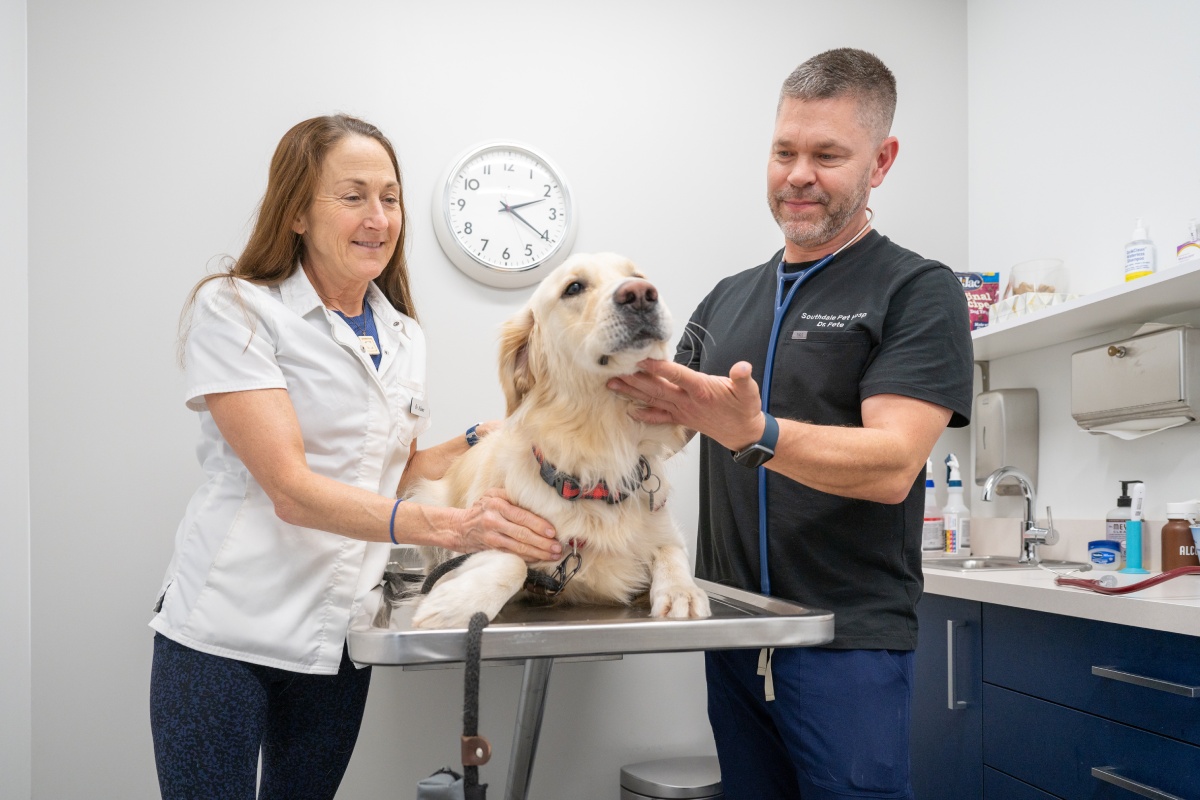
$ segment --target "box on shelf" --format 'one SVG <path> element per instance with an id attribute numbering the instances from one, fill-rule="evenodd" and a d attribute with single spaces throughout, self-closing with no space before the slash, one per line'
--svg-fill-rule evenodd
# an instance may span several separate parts
<path id="1" fill-rule="evenodd" d="M 995 272 L 955 272 L 965 292 L 969 307 L 971 331 L 988 326 L 991 306 L 999 300 L 999 274 Z"/>

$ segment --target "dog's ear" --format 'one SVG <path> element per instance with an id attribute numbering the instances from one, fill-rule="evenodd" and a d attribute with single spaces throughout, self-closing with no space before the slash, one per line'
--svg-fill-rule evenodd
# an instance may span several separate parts
<path id="1" fill-rule="evenodd" d="M 511 415 L 534 386 L 536 378 L 535 355 L 532 351 L 536 323 L 531 309 L 527 308 L 506 322 L 502 327 L 500 340 L 499 377 L 505 395 L 507 408 L 506 415 Z"/>

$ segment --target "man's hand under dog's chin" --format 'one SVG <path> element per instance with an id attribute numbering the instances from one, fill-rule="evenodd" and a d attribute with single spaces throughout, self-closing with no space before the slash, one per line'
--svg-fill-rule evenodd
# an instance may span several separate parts
<path id="1" fill-rule="evenodd" d="M 690 431 L 703 433 L 730 449 L 738 449 L 761 438 L 764 423 L 758 386 L 752 377 L 751 365 L 744 361 L 733 364 L 728 377 L 707 375 L 671 361 L 647 359 L 639 363 L 640 372 L 611 379 L 605 385 L 638 405 L 629 412 L 636 419 L 649 424 L 671 423 L 683 426 Z"/>

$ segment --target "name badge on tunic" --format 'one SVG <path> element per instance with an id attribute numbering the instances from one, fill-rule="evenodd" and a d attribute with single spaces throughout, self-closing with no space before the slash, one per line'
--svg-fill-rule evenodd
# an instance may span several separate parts
<path id="1" fill-rule="evenodd" d="M 807 339 L 808 331 L 796 331 L 794 330 L 791 334 L 791 339 L 796 340 L 803 340 Z"/>
<path id="2" fill-rule="evenodd" d="M 375 356 L 380 354 L 380 351 L 373 337 L 367 335 L 365 336 L 359 336 L 358 338 L 363 351 L 370 356 Z"/>
<path id="3" fill-rule="evenodd" d="M 410 413 L 422 417 L 427 417 L 429 414 L 429 409 L 423 402 L 416 398 L 413 398 L 410 403 Z"/>

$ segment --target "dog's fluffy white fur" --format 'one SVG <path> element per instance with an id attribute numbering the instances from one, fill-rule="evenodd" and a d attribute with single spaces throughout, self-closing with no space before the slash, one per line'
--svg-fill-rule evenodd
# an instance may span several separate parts
<path id="1" fill-rule="evenodd" d="M 611 253 L 574 255 L 543 280 L 525 307 L 505 324 L 501 337 L 500 375 L 507 404 L 505 425 L 455 461 L 441 480 L 418 483 L 408 498 L 416 503 L 466 508 L 490 488 L 504 487 L 511 501 L 552 522 L 567 554 L 572 540 L 580 543 L 581 567 L 558 597 L 563 602 L 624 604 L 649 589 L 652 615 L 677 618 L 710 616 L 708 596 L 695 585 L 681 534 L 664 505 L 669 489 L 662 463 L 683 445 L 686 433 L 677 425 L 646 425 L 629 416 L 630 402 L 605 387 L 610 377 L 631 373 L 644 357 L 667 358 L 671 319 L 656 290 L 629 260 Z M 465 627 L 471 615 L 482 610 L 492 619 L 510 599 L 523 591 L 529 567 L 551 575 L 559 562 L 528 565 L 519 557 L 498 550 L 476 553 L 442 578 L 416 608 L 414 623 L 423 628 Z M 541 478 L 533 450 L 535 445 L 558 470 L 576 477 L 585 491 L 603 481 L 611 490 L 629 492 L 629 497 L 616 505 L 594 499 L 566 500 Z M 454 554 L 427 547 L 422 552 L 428 567 L 446 560 Z M 636 475 L 642 457 L 653 475 L 642 482 Z"/>

